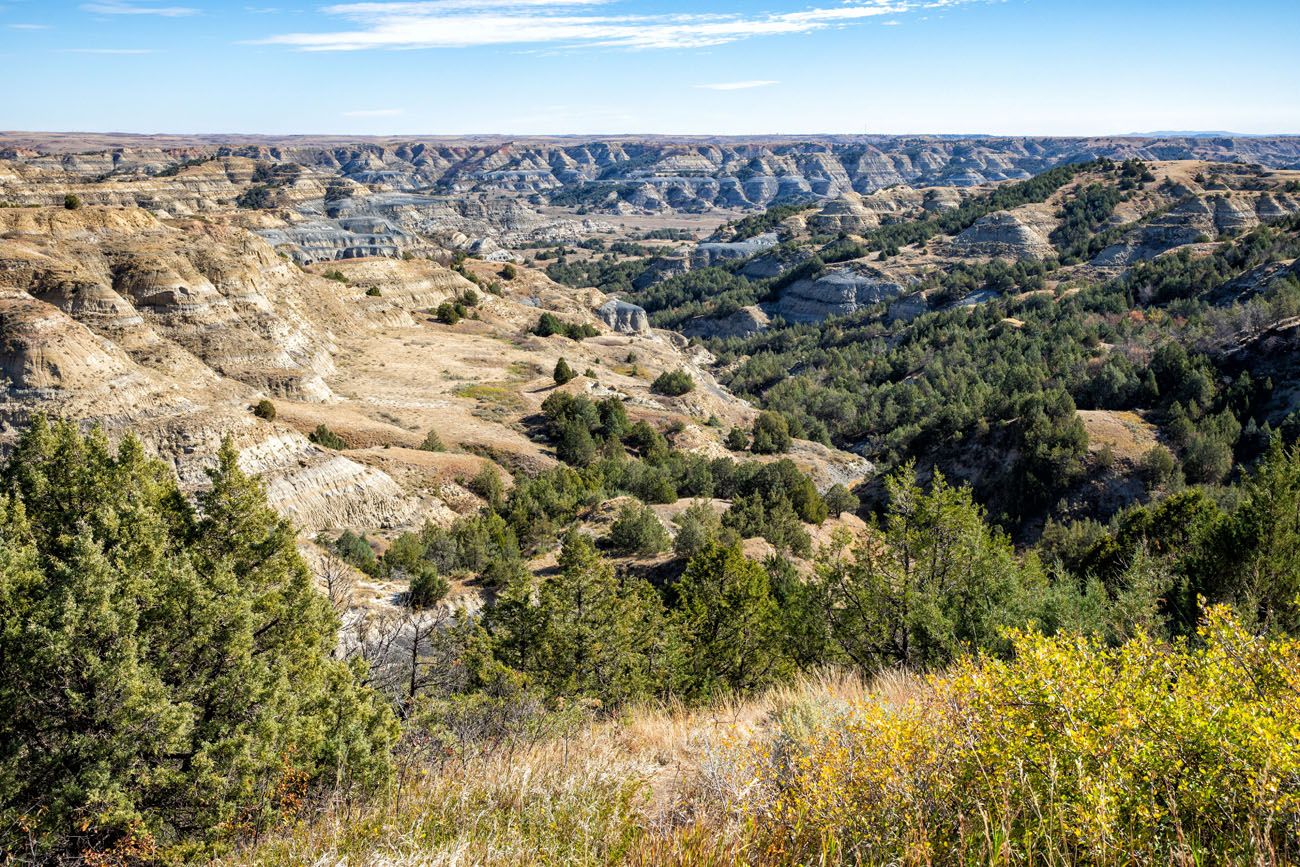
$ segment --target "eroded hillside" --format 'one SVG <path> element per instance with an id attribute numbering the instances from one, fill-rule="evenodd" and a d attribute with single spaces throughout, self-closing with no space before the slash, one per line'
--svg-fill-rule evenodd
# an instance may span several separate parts
<path id="1" fill-rule="evenodd" d="M 465 485 L 488 462 L 508 477 L 556 466 L 554 447 L 538 426 L 543 401 L 555 392 L 623 401 L 631 421 L 647 420 L 685 451 L 716 457 L 730 454 L 720 441 L 729 428 L 750 426 L 758 412 L 715 383 L 709 354 L 671 333 L 652 330 L 641 311 L 602 317 L 603 293 L 560 286 L 534 269 L 470 260 L 453 269 L 426 257 L 360 258 L 303 267 L 274 248 L 231 209 L 177 218 L 129 205 L 0 208 L 0 362 L 7 380 L 3 411 L 6 436 L 12 438 L 37 411 L 99 424 L 114 438 L 133 433 L 169 462 L 189 489 L 201 487 L 222 438 L 232 437 L 247 469 L 263 475 L 272 504 L 308 533 L 351 531 L 381 540 L 432 523 L 446 525 L 483 504 Z M 823 486 L 855 482 L 870 470 L 869 462 L 806 442 L 790 455 Z M 685 371 L 697 386 L 677 398 L 651 392 L 660 373 Z M 585 339 L 534 334 L 543 312 L 585 330 Z M 558 389 L 552 370 L 562 357 L 578 374 Z M 438 452 L 421 447 L 432 430 L 441 442 Z M 341 440 L 313 442 L 322 426 Z M 262 400 L 274 407 L 274 419 L 254 411 Z"/>
<path id="2" fill-rule="evenodd" d="M 793 423 L 795 461 L 825 490 L 911 456 L 976 484 L 997 510 L 1009 480 L 1025 485 L 1023 412 L 1004 406 L 1000 424 L 975 425 L 998 390 L 982 372 L 968 380 L 944 333 L 953 316 L 993 316 L 988 332 L 960 338 L 998 347 L 1040 341 L 1039 300 L 1063 300 L 1172 256 L 1213 257 L 1250 233 L 1300 212 L 1300 178 L 1292 139 L 872 140 L 668 142 L 237 142 L 134 140 L 107 151 L 14 136 L 0 173 L 0 285 L 4 286 L 5 412 L 11 433 L 37 409 L 102 423 L 112 433 L 138 432 L 194 488 L 223 435 L 234 436 L 248 466 L 264 474 L 275 505 L 311 532 L 348 530 L 385 536 L 474 512 L 483 501 L 465 485 L 488 462 L 511 476 L 553 467 L 560 444 L 542 403 L 555 392 L 623 403 L 632 421 L 647 420 L 686 453 L 725 458 L 727 432 L 752 426 L 759 406 L 777 409 Z M 1080 414 L 1067 437 L 1064 411 L 1048 406 L 1052 443 L 1066 436 L 1091 470 L 1068 472 L 1076 513 L 1105 515 L 1147 495 L 1134 474 L 1167 437 L 1134 396 L 1111 402 L 1068 386 Z M 1079 365 L 1110 377 L 1150 362 L 1153 339 L 1117 336 L 1109 319 Z M 1270 296 L 1269 286 L 1295 269 L 1288 258 L 1271 257 L 1217 283 L 1212 303 L 1222 308 Z M 1286 339 L 1284 324 L 1266 323 L 1267 335 L 1239 332 L 1219 340 L 1225 368 L 1265 371 L 1255 344 Z M 1145 283 L 1131 287 L 1132 317 L 1167 303 Z M 695 385 L 679 397 L 655 392 L 655 379 L 679 370 Z M 538 335 L 543 312 L 591 336 Z M 1258 420 L 1278 425 L 1289 411 L 1279 396 Z M 558 388 L 552 373 L 562 357 L 577 376 Z M 432 431 L 446 450 L 421 448 Z M 251 411 L 270 400 L 274 419 Z"/>

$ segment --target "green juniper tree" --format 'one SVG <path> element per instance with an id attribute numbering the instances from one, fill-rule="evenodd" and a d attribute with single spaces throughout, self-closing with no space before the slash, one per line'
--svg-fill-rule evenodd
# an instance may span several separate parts
<path id="1" fill-rule="evenodd" d="M 789 450 L 792 440 L 788 422 L 783 416 L 775 412 L 762 412 L 753 425 L 751 450 L 756 454 L 779 454 Z"/>
<path id="2" fill-rule="evenodd" d="M 514 614 L 510 642 L 526 637 L 533 643 L 530 649 L 505 648 L 505 657 L 516 659 L 553 694 L 592 697 L 609 704 L 654 694 L 664 668 L 670 640 L 664 627 L 662 605 L 656 592 L 641 579 L 619 579 L 587 538 L 575 532 L 565 537 L 560 557 L 560 573 L 542 583 L 535 604 L 521 603 L 533 610 Z"/>
<path id="3" fill-rule="evenodd" d="M 863 546 L 854 557 L 832 556 L 819 570 L 824 615 L 835 643 L 846 658 L 867 672 L 892 665 L 923 666 L 943 664 L 963 649 L 991 648 L 999 644 L 999 627 L 1026 622 L 1021 610 L 1039 577 L 1032 567 L 1019 563 L 1009 539 L 986 524 L 982 508 L 973 502 L 970 488 L 952 486 L 937 474 L 928 493 L 917 484 L 910 464 L 887 477 L 888 510 L 882 524 L 883 544 Z"/>
<path id="4" fill-rule="evenodd" d="M 553 371 L 553 379 L 556 385 L 559 386 L 566 384 L 574 379 L 577 375 L 565 358 L 561 357 L 557 362 Z"/>
<path id="5" fill-rule="evenodd" d="M 693 556 L 675 588 L 677 601 L 671 616 L 684 646 L 692 649 L 684 658 L 682 676 L 685 693 L 702 698 L 733 692 L 750 691 L 787 675 L 790 663 L 783 650 L 779 611 L 771 590 L 769 576 L 762 566 L 746 558 L 738 546 L 723 547 L 713 543 Z"/>
<path id="6" fill-rule="evenodd" d="M 270 509 L 260 484 L 239 469 L 234 448 L 226 442 L 195 509 L 181 493 L 169 467 L 146 456 L 138 441 L 128 438 L 115 451 L 99 431 L 83 437 L 72 422 L 49 423 L 37 417 L 0 471 L 0 611 L 0 849 L 49 860 L 78 859 L 84 852 L 109 850 L 129 836 L 146 837 L 177 858 L 206 851 L 240 829 L 264 827 L 279 818 L 278 786 L 297 780 L 372 785 L 387 779 L 395 726 L 389 709 L 357 684 L 356 670 L 332 657 L 338 621 L 298 553 L 294 528 Z"/>

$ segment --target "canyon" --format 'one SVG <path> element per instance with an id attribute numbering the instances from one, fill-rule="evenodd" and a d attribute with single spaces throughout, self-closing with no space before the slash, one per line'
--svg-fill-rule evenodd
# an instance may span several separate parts
<path id="1" fill-rule="evenodd" d="M 563 285 L 547 276 L 543 257 L 558 247 L 579 260 L 619 242 L 637 245 L 639 290 L 698 269 L 735 267 L 745 279 L 773 279 L 806 261 L 818 237 L 857 237 L 883 226 L 950 212 L 977 195 L 1050 168 L 1102 157 L 1151 160 L 1159 180 L 1117 210 L 1115 240 L 1077 270 L 1108 274 L 1177 247 L 1203 243 L 1300 210 L 1300 192 L 1284 182 L 1300 164 L 1300 139 L 990 139 L 831 137 L 818 140 L 495 139 L 417 141 L 0 134 L 0 367 L 7 382 L 0 409 L 0 437 L 11 439 L 38 410 L 99 425 L 115 437 L 133 433 L 169 462 L 187 488 L 201 487 L 221 439 L 232 437 L 246 467 L 264 478 L 273 504 L 302 527 L 305 539 L 347 528 L 387 536 L 431 521 L 447 523 L 480 505 L 465 483 L 487 462 L 511 474 L 555 465 L 553 451 L 530 434 L 560 357 L 580 373 L 563 391 L 624 400 L 633 418 L 650 420 L 683 449 L 721 456 L 726 429 L 752 424 L 758 409 L 718 384 L 711 354 L 690 337 L 747 336 L 779 322 L 814 323 L 889 303 L 891 317 L 909 320 L 945 302 L 924 291 L 924 273 L 959 262 L 1049 256 L 1068 188 L 1050 202 L 990 213 L 953 237 L 906 249 L 886 263 L 867 254 L 791 281 L 772 299 L 663 330 L 636 304 L 595 287 Z M 825 488 L 870 477 L 871 461 L 819 443 L 798 440 L 791 456 Z M 542 311 L 590 327 L 597 336 L 581 341 L 532 333 Z M 680 398 L 655 394 L 650 386 L 660 373 L 684 370 L 701 386 Z M 1269 170 L 1282 180 L 1213 189 L 1204 173 L 1250 178 Z M 791 214 L 755 232 L 741 230 L 745 218 L 784 205 Z M 435 311 L 472 297 L 464 319 L 447 325 Z M 345 448 L 329 449 L 311 440 L 321 425 L 343 438 Z M 449 450 L 420 450 L 427 432 L 435 431 Z M 250 411 L 263 399 L 275 404 L 274 420 Z"/>

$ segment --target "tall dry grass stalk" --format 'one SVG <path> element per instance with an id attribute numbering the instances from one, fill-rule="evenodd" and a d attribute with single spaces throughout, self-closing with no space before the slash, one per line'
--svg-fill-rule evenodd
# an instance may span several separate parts
<path id="1" fill-rule="evenodd" d="M 705 709 L 670 703 L 630 707 L 614 719 L 592 722 L 570 736 L 439 765 L 410 764 L 402 768 L 397 784 L 381 797 L 360 801 L 341 799 L 323 801 L 300 822 L 227 857 L 223 865 L 451 865 L 744 863 L 745 843 L 718 835 L 732 821 L 748 782 L 736 776 L 742 767 L 734 761 L 734 746 L 762 736 L 777 708 L 810 702 L 861 700 L 869 688 L 852 676 L 827 671 L 756 697 L 721 702 Z"/>
<path id="2" fill-rule="evenodd" d="M 700 708 L 671 705 L 632 707 L 617 718 L 590 723 L 572 736 L 436 767 L 412 767 L 388 797 L 365 804 L 332 803 L 300 824 L 229 859 L 227 864 L 740 865 L 904 865 L 961 864 L 1108 865 L 1293 864 L 1300 854 L 1300 641 L 1255 639 L 1222 611 L 1210 620 L 1196 645 L 1165 645 L 1141 635 L 1116 650 L 1076 637 L 1018 636 L 1014 661 L 963 660 L 943 675 L 885 674 L 870 681 L 828 670 L 760 695 Z"/>

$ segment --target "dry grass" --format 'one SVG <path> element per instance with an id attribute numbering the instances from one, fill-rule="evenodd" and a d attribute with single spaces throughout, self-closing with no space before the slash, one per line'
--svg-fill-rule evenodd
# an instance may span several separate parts
<path id="1" fill-rule="evenodd" d="M 407 768 L 404 777 L 386 797 L 370 802 L 339 801 L 325 805 L 314 817 L 223 861 L 229 865 L 372 864 L 397 865 L 489 864 L 496 865 L 562 864 L 589 865 L 616 863 L 638 837 L 640 811 L 646 801 L 647 766 L 617 747 L 607 729 L 593 728 L 576 738 L 545 743 L 524 750 L 430 768 Z"/>
<path id="2" fill-rule="evenodd" d="M 1082 410 L 1077 412 L 1088 434 L 1090 450 L 1095 452 L 1108 447 L 1115 458 L 1132 462 L 1138 461 L 1152 448 L 1158 444 L 1155 427 L 1135 413 L 1126 411 Z"/>
<path id="3" fill-rule="evenodd" d="M 349 864 L 623 865 L 949 864 L 1293 864 L 1300 818 L 1300 750 L 1293 735 L 1299 722 L 1300 642 L 1255 639 L 1222 613 L 1212 617 L 1197 646 L 1167 645 L 1142 636 L 1115 650 L 1076 638 L 1019 637 L 1015 662 L 961 660 L 946 674 L 922 677 L 899 672 L 868 682 L 831 671 L 754 697 L 699 709 L 675 705 L 633 708 L 617 719 L 589 722 L 519 748 L 411 767 L 386 797 L 366 802 L 330 802 L 295 825 L 226 859 L 225 865 Z"/>
<path id="4" fill-rule="evenodd" d="M 738 833 L 725 840 L 718 835 L 747 787 L 732 754 L 735 745 L 761 736 L 780 708 L 812 701 L 857 701 L 870 691 L 853 677 L 825 674 L 754 697 L 698 710 L 675 704 L 631 708 L 617 719 L 589 723 L 569 736 L 434 766 L 408 766 L 390 792 L 369 801 L 334 800 L 322 804 L 298 822 L 225 858 L 222 865 L 474 865 L 725 863 L 741 863 L 745 844 Z M 883 695 L 905 683 L 894 677 L 874 687 Z"/>

